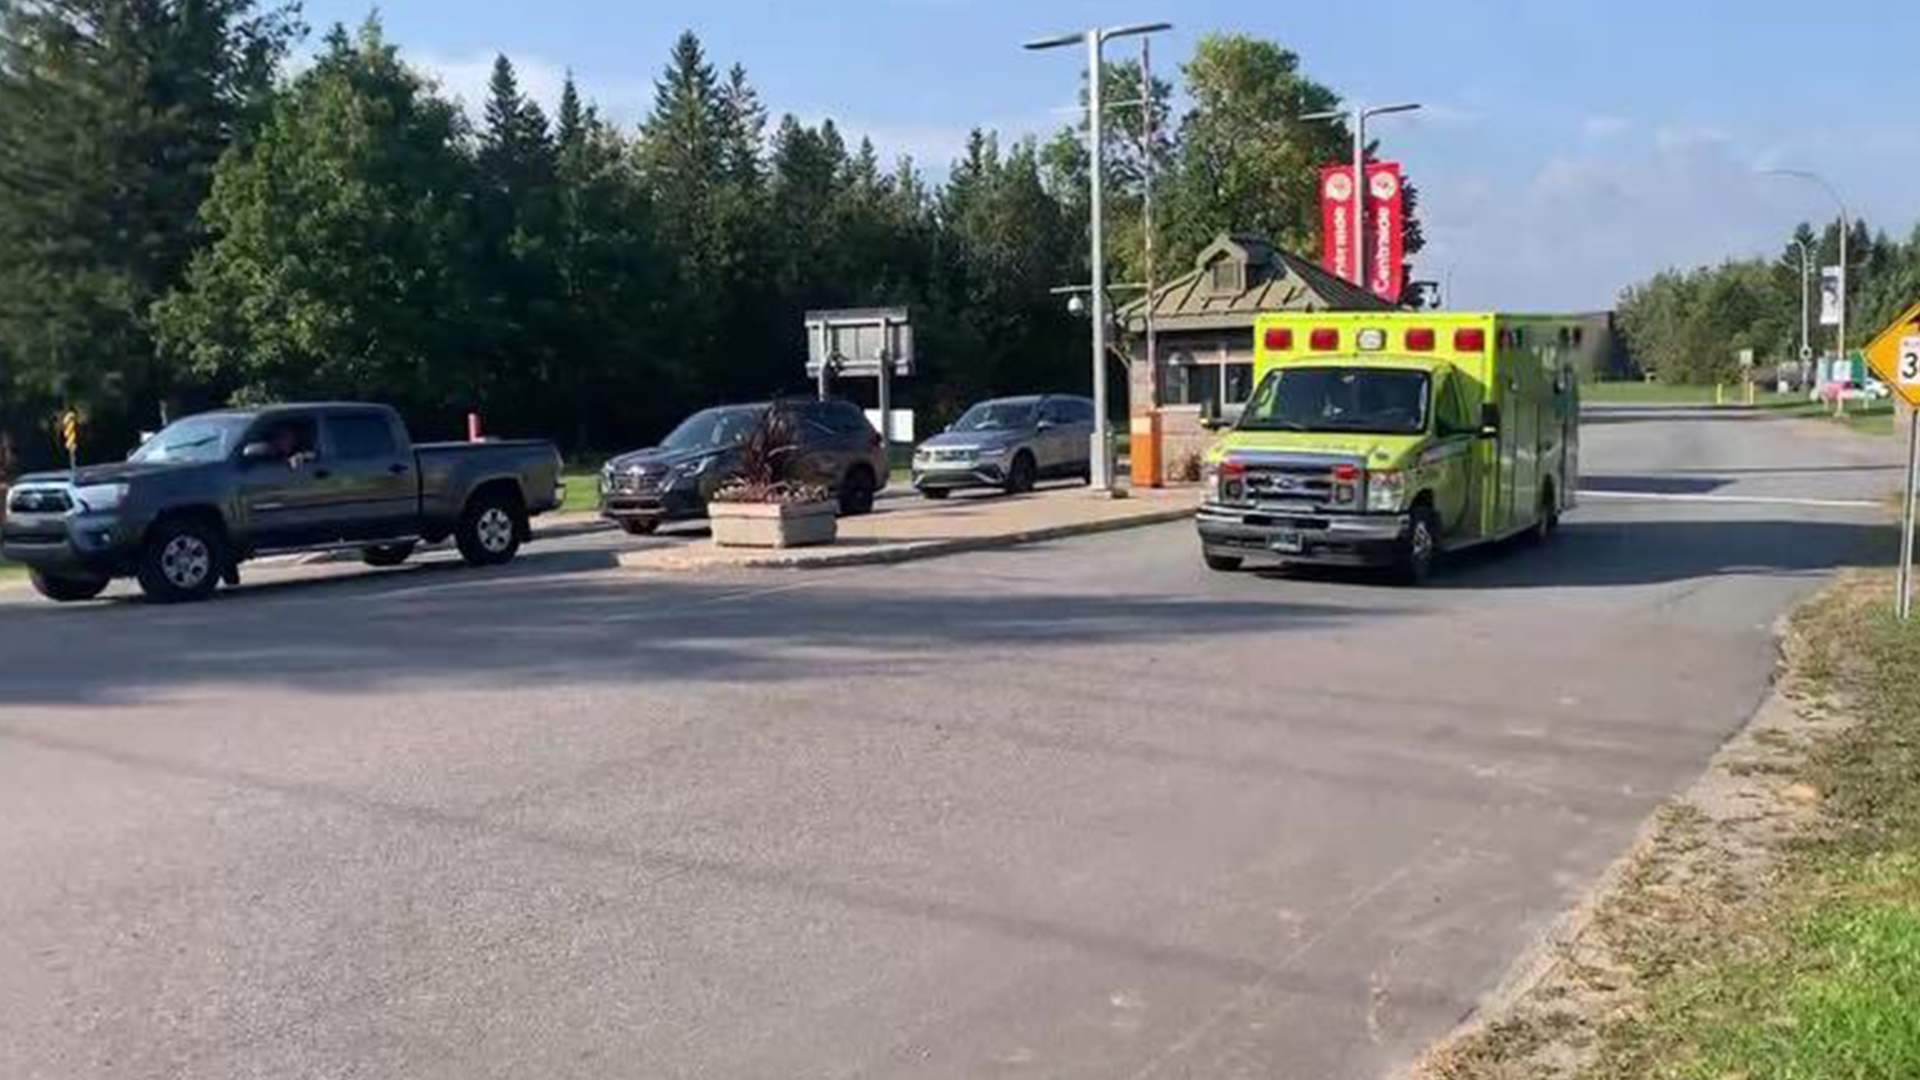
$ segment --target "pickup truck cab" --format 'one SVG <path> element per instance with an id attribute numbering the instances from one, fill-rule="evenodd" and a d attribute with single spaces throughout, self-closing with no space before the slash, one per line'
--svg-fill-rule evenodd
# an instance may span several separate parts
<path id="1" fill-rule="evenodd" d="M 1206 456 L 1204 501 L 1196 519 L 1204 560 L 1215 571 L 1236 571 L 1249 559 L 1290 563 L 1394 567 L 1411 583 L 1423 582 L 1442 553 L 1529 533 L 1545 539 L 1575 501 L 1579 455 L 1578 383 L 1571 360 L 1585 333 L 1579 321 L 1541 316 L 1397 312 L 1272 315 L 1255 323 L 1255 391 L 1240 418 Z"/>
<path id="2" fill-rule="evenodd" d="M 332 402 L 204 413 L 177 421 L 146 441 L 123 463 L 27 476 L 11 488 L 0 542 L 5 558 L 28 566 L 36 589 L 54 601 L 90 600 L 115 577 L 134 576 L 149 599 L 166 602 L 206 598 L 222 581 L 237 582 L 239 563 L 264 554 L 356 546 L 372 566 L 404 562 L 417 544 L 453 538 L 469 565 L 503 564 L 529 539 L 529 518 L 561 505 L 561 456 L 549 441 L 412 444 L 400 415 L 386 406 Z"/>

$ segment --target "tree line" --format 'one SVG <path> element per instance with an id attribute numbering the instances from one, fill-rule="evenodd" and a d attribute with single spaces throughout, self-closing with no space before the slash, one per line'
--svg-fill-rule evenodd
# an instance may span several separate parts
<path id="1" fill-rule="evenodd" d="M 1637 370 L 1673 384 L 1703 384 L 1741 379 L 1740 351 L 1751 348 L 1757 363 L 1771 365 L 1798 360 L 1801 345 L 1803 249 L 1813 270 L 1807 285 L 1812 350 L 1817 358 L 1834 355 L 1835 329 L 1820 325 L 1821 268 L 1840 264 L 1839 224 L 1821 230 L 1803 222 L 1775 258 L 1735 260 L 1688 270 L 1670 269 L 1624 290 L 1617 305 L 1617 326 L 1630 363 Z M 1859 349 L 1916 300 L 1920 300 L 1920 226 L 1903 242 L 1855 220 L 1848 235 L 1848 349 Z"/>
<path id="2" fill-rule="evenodd" d="M 884 163 L 869 140 L 851 140 L 830 120 L 774 119 L 741 66 L 718 66 L 691 32 L 672 46 L 647 117 L 627 128 L 608 119 L 569 78 L 552 116 L 524 92 L 507 57 L 497 59 L 483 112 L 471 117 L 385 37 L 377 18 L 326 32 L 310 62 L 293 71 L 286 58 L 306 34 L 294 8 L 246 0 L 0 0 L 0 429 L 30 465 L 55 458 L 50 419 L 69 406 L 84 413 L 89 452 L 119 452 L 161 417 L 223 404 L 345 396 L 391 401 L 426 435 L 455 436 L 472 410 L 500 433 L 551 435 L 576 452 L 648 440 L 694 407 L 804 389 L 802 313 L 811 308 L 906 304 L 914 309 L 921 372 L 900 393 L 935 420 L 980 394 L 1084 387 L 1086 329 L 1049 289 L 1086 281 L 1086 152 L 1080 130 L 1010 141 L 976 129 L 941 183 L 931 183 L 910 158 Z M 1318 239 L 1317 165 L 1344 158 L 1346 130 L 1297 118 L 1340 102 L 1277 43 L 1225 33 L 1202 38 L 1181 70 L 1191 107 L 1175 118 L 1173 84 L 1158 78 L 1144 95 L 1137 62 L 1109 65 L 1112 127 L 1108 214 L 1114 279 L 1137 280 L 1147 270 L 1147 196 L 1154 202 L 1153 259 L 1165 281 L 1222 229 L 1257 232 L 1309 252 Z"/>

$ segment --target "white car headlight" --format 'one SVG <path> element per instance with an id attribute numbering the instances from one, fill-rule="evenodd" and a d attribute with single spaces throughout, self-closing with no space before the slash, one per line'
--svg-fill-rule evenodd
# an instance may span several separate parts
<path id="1" fill-rule="evenodd" d="M 81 486 L 73 490 L 73 498 L 79 509 L 89 512 L 102 512 L 118 508 L 124 500 L 128 489 L 125 483 L 110 483 Z"/>
<path id="2" fill-rule="evenodd" d="M 1367 477 L 1367 508 L 1369 512 L 1396 513 L 1404 508 L 1407 488 L 1406 473 L 1399 471 L 1386 470 L 1370 472 Z"/>

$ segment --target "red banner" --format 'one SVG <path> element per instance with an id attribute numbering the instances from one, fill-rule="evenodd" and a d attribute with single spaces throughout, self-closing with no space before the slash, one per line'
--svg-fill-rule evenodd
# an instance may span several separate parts
<path id="1" fill-rule="evenodd" d="M 1377 295 L 1391 302 L 1398 303 L 1405 288 L 1404 243 L 1404 181 L 1399 163 L 1381 162 L 1367 166 L 1367 205 L 1368 287 Z"/>
<path id="2" fill-rule="evenodd" d="M 1353 173 L 1351 166 L 1334 165 L 1322 167 L 1320 187 L 1323 211 L 1322 231 L 1323 241 L 1323 267 L 1332 273 L 1350 281 L 1354 280 Z"/>

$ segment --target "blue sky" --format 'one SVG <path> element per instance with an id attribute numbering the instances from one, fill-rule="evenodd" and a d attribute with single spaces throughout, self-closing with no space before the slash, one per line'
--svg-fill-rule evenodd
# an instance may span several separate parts
<path id="1" fill-rule="evenodd" d="M 476 101 L 494 52 L 511 55 L 534 93 L 550 101 L 566 68 L 611 116 L 633 122 L 644 114 L 671 41 L 685 27 L 699 32 L 717 64 L 744 63 L 770 109 L 813 120 L 828 116 L 891 153 L 911 153 L 939 177 L 973 125 L 1016 134 L 1052 130 L 1075 93 L 1075 55 L 1022 53 L 1016 43 L 1039 32 L 1153 18 L 1177 24 L 1156 46 L 1157 67 L 1182 58 L 1203 32 L 1234 29 L 1278 40 L 1301 54 L 1307 73 L 1351 98 L 1427 103 L 1425 114 L 1387 119 L 1376 132 L 1421 186 L 1430 244 L 1418 276 L 1453 278 L 1456 305 L 1524 309 L 1606 308 L 1622 286 L 1663 267 L 1773 251 L 1796 220 L 1833 216 L 1830 201 L 1815 187 L 1754 175 L 1769 165 L 1819 169 L 1873 225 L 1904 236 L 1920 217 L 1920 67 L 1906 57 L 1920 34 L 1920 5 L 1874 0 L 1831 0 L 1815 5 L 1767 0 L 1449 1 L 1398 5 L 1207 0 L 829 0 L 781 3 L 740 0 L 463 0 L 459 4 L 390 0 L 380 9 L 390 37 L 455 93 Z M 314 27 L 365 17 L 366 0 L 305 0 Z M 1833 44 L 1844 37 L 1861 46 L 1859 56 L 1840 56 Z"/>

